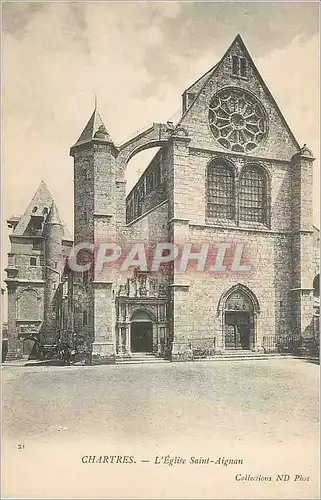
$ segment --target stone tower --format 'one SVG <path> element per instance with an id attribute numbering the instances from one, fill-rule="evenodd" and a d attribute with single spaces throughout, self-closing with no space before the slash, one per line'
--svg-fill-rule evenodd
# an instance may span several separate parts
<path id="1" fill-rule="evenodd" d="M 101 242 L 114 242 L 116 237 L 116 186 L 115 159 L 117 151 L 96 107 L 78 140 L 71 148 L 70 154 L 74 159 L 74 237 L 75 245 L 82 244 L 93 252 L 94 246 Z M 113 278 L 110 271 L 103 271 L 97 275 L 93 268 L 81 273 L 76 273 L 74 281 L 74 304 L 75 332 L 79 338 L 83 340 L 85 346 L 94 356 L 107 359 L 114 356 L 114 331 L 115 315 L 112 298 L 113 290 Z"/>
<path id="2" fill-rule="evenodd" d="M 66 256 L 72 244 L 72 239 L 65 225 L 63 226 L 54 203 L 53 198 L 44 181 L 41 182 L 24 213 L 20 216 L 13 216 L 7 221 L 8 227 L 13 231 L 10 235 L 11 248 L 8 254 L 7 277 L 6 281 L 8 292 L 8 352 L 7 359 L 14 359 L 24 357 L 28 357 L 31 352 L 35 339 L 40 340 L 42 344 L 49 343 L 54 343 L 53 318 L 51 301 L 55 294 L 59 281 L 61 254 Z"/>
<path id="3" fill-rule="evenodd" d="M 44 274 L 45 278 L 44 299 L 44 322 L 41 335 L 41 343 L 51 345 L 56 343 L 58 333 L 56 327 L 56 319 L 54 310 L 52 305 L 54 297 L 61 280 L 62 266 L 62 243 L 64 230 L 55 203 L 53 201 L 48 215 L 45 222 L 44 229 Z"/>

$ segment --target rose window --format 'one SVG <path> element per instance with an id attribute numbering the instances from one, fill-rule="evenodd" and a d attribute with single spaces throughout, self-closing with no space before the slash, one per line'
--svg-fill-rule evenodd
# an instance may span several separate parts
<path id="1" fill-rule="evenodd" d="M 221 90 L 212 98 L 209 109 L 209 122 L 211 130 L 214 136 L 223 147 L 230 150 L 240 152 L 248 152 L 254 149 L 267 136 L 267 119 L 265 111 L 262 105 L 256 98 L 246 91 L 239 89 L 230 88 Z"/>

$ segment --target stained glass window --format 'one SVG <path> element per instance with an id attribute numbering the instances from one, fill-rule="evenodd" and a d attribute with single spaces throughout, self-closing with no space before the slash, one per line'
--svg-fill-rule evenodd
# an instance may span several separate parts
<path id="1" fill-rule="evenodd" d="M 246 168 L 241 174 L 239 186 L 239 214 L 240 220 L 253 222 L 266 223 L 267 221 L 266 198 L 266 178 L 264 173 L 258 168 L 254 166 Z"/>
<path id="2" fill-rule="evenodd" d="M 239 88 L 226 88 L 221 90 L 214 95 L 211 101 L 209 109 L 209 124 L 212 132 L 215 138 L 222 147 L 237 152 L 249 152 L 256 148 L 260 142 L 264 140 L 268 132 L 268 122 L 266 113 L 262 105 L 255 96 L 244 90 Z M 242 65 L 242 72 L 246 71 L 246 67 Z"/>
<path id="3" fill-rule="evenodd" d="M 223 162 L 211 164 L 208 168 L 207 179 L 207 216 L 211 218 L 228 219 L 234 219 L 235 215 L 235 196 L 234 173 L 232 167 Z"/>

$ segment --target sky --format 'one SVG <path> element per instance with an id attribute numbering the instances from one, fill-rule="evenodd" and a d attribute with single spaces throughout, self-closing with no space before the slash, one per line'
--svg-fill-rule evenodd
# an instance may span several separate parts
<path id="1" fill-rule="evenodd" d="M 2 261 L 5 267 L 9 243 L 5 220 L 10 216 L 23 214 L 41 180 L 45 180 L 70 231 L 73 227 L 73 162 L 69 154 L 70 147 L 77 139 L 93 111 L 95 93 L 98 98 L 98 107 L 108 131 L 116 145 L 153 122 L 164 122 L 179 119 L 182 92 L 220 59 L 237 34 L 240 33 L 258 69 L 276 100 L 299 143 L 307 143 L 315 155 L 319 156 L 319 40 L 318 4 L 314 2 L 282 3 L 244 2 L 161 2 L 15 2 L 2 4 L 2 73 L 3 77 L 2 96 L 2 172 L 3 206 Z M 127 169 L 128 189 L 132 187 L 138 175 L 147 165 L 151 151 L 142 153 L 130 162 Z M 319 160 L 315 162 L 314 190 L 315 208 L 314 223 L 318 225 L 319 201 Z"/>

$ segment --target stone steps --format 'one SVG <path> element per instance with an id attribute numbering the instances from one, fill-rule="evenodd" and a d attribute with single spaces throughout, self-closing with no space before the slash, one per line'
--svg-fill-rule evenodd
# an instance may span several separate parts
<path id="1" fill-rule="evenodd" d="M 120 356 L 116 358 L 116 364 L 136 364 L 157 363 L 165 363 L 170 361 L 163 358 L 154 356 L 153 354 L 147 353 L 132 353 L 132 355 L 130 356 L 125 356 L 125 355 L 122 357 Z"/>
<path id="2" fill-rule="evenodd" d="M 260 353 L 247 350 L 237 350 L 233 351 L 225 351 L 224 353 L 211 356 L 196 358 L 192 361 L 228 361 L 239 360 L 237 361 L 246 360 L 261 360 L 281 357 L 282 355 L 278 353 Z M 154 356 L 153 354 L 147 353 L 132 353 L 131 356 L 116 357 L 116 364 L 135 364 L 158 363 L 169 363 L 170 361 L 166 359 Z"/>
<path id="3" fill-rule="evenodd" d="M 225 351 L 224 353 L 212 356 L 209 356 L 205 358 L 198 358 L 193 361 L 228 361 L 239 360 L 237 361 L 246 360 L 263 360 L 277 358 L 284 357 L 284 355 L 277 353 L 261 353 L 250 351 L 242 350 L 237 351 Z"/>

